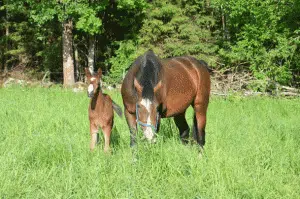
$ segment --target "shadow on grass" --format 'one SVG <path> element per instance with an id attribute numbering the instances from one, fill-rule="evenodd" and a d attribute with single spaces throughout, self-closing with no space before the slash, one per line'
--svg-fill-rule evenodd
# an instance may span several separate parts
<path id="1" fill-rule="evenodd" d="M 111 135 L 111 140 L 110 138 L 111 142 L 111 147 L 116 148 L 120 145 L 120 135 L 115 125 L 114 124 Z"/>

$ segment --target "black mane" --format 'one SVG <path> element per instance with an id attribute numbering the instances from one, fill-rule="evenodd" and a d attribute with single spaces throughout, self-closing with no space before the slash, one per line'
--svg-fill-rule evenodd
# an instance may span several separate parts
<path id="1" fill-rule="evenodd" d="M 159 74 L 161 69 L 161 65 L 158 58 L 151 49 L 143 55 L 140 66 L 140 69 L 137 75 L 137 78 L 139 82 L 143 88 L 142 95 L 143 98 L 146 98 L 152 101 L 153 100 L 154 92 L 154 88 L 157 84 L 159 81 Z"/>

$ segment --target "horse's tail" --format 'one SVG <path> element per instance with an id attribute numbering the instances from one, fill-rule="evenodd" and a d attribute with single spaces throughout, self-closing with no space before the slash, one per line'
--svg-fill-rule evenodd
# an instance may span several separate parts
<path id="1" fill-rule="evenodd" d="M 122 114 L 122 108 L 117 104 L 113 101 L 112 102 L 112 106 L 115 112 L 116 112 L 119 117 L 122 117 L 123 112 Z"/>
<path id="2" fill-rule="evenodd" d="M 211 75 L 212 73 L 213 75 L 214 70 L 210 68 L 209 67 L 207 63 L 203 60 L 197 60 L 200 64 L 205 66 Z"/>

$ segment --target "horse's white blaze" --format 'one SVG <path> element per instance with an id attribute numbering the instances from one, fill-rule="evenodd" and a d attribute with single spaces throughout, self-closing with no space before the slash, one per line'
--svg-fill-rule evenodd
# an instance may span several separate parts
<path id="1" fill-rule="evenodd" d="M 142 99 L 141 104 L 142 105 L 145 107 L 148 112 L 147 123 L 147 124 L 151 124 L 150 112 L 150 108 L 152 104 L 152 102 L 148 99 Z M 154 133 L 152 128 L 150 127 L 146 127 L 144 131 L 144 135 L 148 140 L 152 140 L 154 137 Z"/>
<path id="2" fill-rule="evenodd" d="M 93 77 L 89 80 L 93 81 L 97 79 L 96 78 Z"/>
<path id="3" fill-rule="evenodd" d="M 92 93 L 94 89 L 92 84 L 91 83 L 88 87 L 88 92 L 91 93 Z"/>
<path id="4" fill-rule="evenodd" d="M 143 105 L 146 109 L 148 112 L 149 114 L 150 112 L 150 107 L 152 103 L 149 99 L 142 99 L 141 101 L 141 105 Z"/>

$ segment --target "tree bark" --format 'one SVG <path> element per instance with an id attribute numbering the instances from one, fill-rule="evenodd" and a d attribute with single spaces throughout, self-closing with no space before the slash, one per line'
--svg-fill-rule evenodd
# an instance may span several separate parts
<path id="1" fill-rule="evenodd" d="M 8 66 L 7 61 L 8 63 L 8 57 L 7 53 L 9 49 L 8 43 L 9 33 L 9 28 L 8 21 L 5 27 L 6 31 L 5 38 L 5 45 L 4 60 L 4 73 L 7 73 L 8 71 Z"/>
<path id="2" fill-rule="evenodd" d="M 226 20 L 224 10 L 222 5 L 221 4 L 222 15 L 221 19 L 222 17 L 222 23 L 223 37 L 224 40 L 227 39 L 226 26 Z"/>
<path id="3" fill-rule="evenodd" d="M 78 51 L 77 47 L 74 48 L 75 52 L 74 54 L 75 56 L 75 70 L 76 76 L 75 77 L 76 81 L 80 81 L 81 80 L 80 77 L 81 79 L 79 71 L 80 70 L 79 67 L 80 69 L 79 58 Z"/>
<path id="4" fill-rule="evenodd" d="M 88 67 L 91 73 L 93 74 L 94 70 L 95 60 L 95 36 L 91 35 L 89 37 L 88 55 Z"/>
<path id="5" fill-rule="evenodd" d="M 9 33 L 10 35 L 9 28 L 9 18 L 8 11 L 6 8 L 5 15 L 5 46 L 3 59 L 4 57 L 3 61 L 3 65 L 4 73 L 7 73 L 8 71 L 8 56 L 7 52 L 9 51 Z M 6 3 L 7 5 L 7 2 Z"/>
<path id="6" fill-rule="evenodd" d="M 74 85 L 75 81 L 74 72 L 74 67 L 73 48 L 73 41 L 72 43 L 73 37 L 72 33 L 73 25 L 73 21 L 70 19 L 69 19 L 63 22 L 63 36 L 62 34 L 63 40 L 62 39 L 63 45 L 63 69 L 64 83 L 63 81 L 64 87 L 69 87 L 73 85 Z"/>

